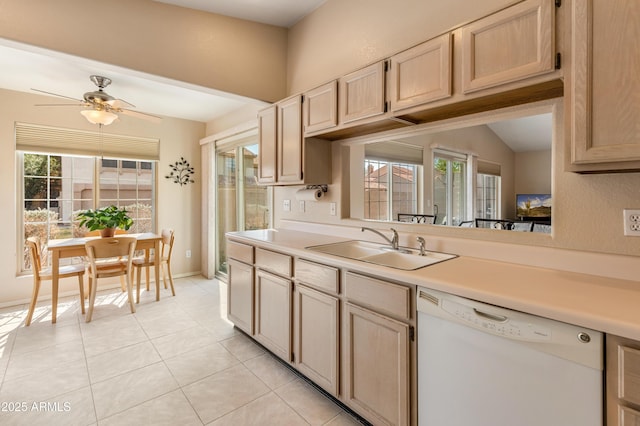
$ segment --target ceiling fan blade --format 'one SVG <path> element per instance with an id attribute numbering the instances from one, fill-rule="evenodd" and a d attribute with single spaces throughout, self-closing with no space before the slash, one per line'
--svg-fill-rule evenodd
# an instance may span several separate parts
<path id="1" fill-rule="evenodd" d="M 135 105 L 132 104 L 125 101 L 121 99 L 113 99 L 105 102 L 111 106 L 111 107 L 116 109 L 131 108 L 135 108 Z"/>
<path id="2" fill-rule="evenodd" d="M 74 104 L 68 103 L 70 104 L 34 104 L 34 106 L 67 106 L 80 107 L 84 107 L 88 105 L 82 103 L 80 104 Z"/>
<path id="3" fill-rule="evenodd" d="M 45 91 L 37 89 L 31 88 L 31 90 L 45 94 L 54 96 L 68 99 L 73 100 L 78 102 L 82 102 L 82 100 L 75 98 L 50 92 Z"/>
<path id="4" fill-rule="evenodd" d="M 121 113 L 132 117 L 144 119 L 155 123 L 161 123 L 162 119 L 161 117 L 139 112 L 126 109 L 121 109 L 123 110 L 119 111 Z"/>

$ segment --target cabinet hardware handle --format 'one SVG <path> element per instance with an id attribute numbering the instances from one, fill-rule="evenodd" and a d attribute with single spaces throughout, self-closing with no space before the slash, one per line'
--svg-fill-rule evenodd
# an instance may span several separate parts
<path id="1" fill-rule="evenodd" d="M 505 322 L 507 321 L 508 317 L 505 316 L 492 314 L 481 311 L 475 308 L 473 308 L 474 313 L 479 316 L 495 321 L 500 322 Z"/>

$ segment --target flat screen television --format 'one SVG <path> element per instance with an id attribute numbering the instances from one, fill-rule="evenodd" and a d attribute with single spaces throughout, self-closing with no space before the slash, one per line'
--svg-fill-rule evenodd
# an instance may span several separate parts
<path id="1" fill-rule="evenodd" d="M 521 220 L 528 220 L 544 222 L 550 222 L 551 218 L 552 202 L 551 194 L 516 194 L 516 216 Z"/>

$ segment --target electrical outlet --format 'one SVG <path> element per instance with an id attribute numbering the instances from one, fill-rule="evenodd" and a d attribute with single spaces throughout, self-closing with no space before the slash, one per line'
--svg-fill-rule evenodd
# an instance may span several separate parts
<path id="1" fill-rule="evenodd" d="M 636 209 L 623 209 L 624 219 L 624 236 L 640 236 L 640 210 Z"/>
<path id="2" fill-rule="evenodd" d="M 283 200 L 283 211 L 287 212 L 291 211 L 291 204 L 290 200 Z"/>
<path id="3" fill-rule="evenodd" d="M 186 250 L 186 258 L 191 258 L 191 250 Z"/>
<path id="4" fill-rule="evenodd" d="M 331 203 L 330 204 L 330 215 L 335 216 L 336 214 L 336 204 L 337 203 L 333 202 Z"/>
<path id="5" fill-rule="evenodd" d="M 300 200 L 299 203 L 299 211 L 303 213 L 304 211 L 305 213 L 305 202 L 304 200 Z"/>

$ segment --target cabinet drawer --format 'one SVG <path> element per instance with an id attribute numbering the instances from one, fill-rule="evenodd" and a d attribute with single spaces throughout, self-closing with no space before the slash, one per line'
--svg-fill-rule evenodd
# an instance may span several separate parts
<path id="1" fill-rule="evenodd" d="M 407 319 L 411 319 L 411 288 L 348 272 L 347 272 L 344 287 L 344 291 L 347 298 L 352 301 L 372 307 L 376 311 L 390 314 L 397 317 Z"/>
<path id="2" fill-rule="evenodd" d="M 619 372 L 620 376 L 619 378 L 620 382 L 619 391 L 620 393 L 619 398 L 632 403 L 640 405 L 640 350 L 620 345 L 619 350 L 620 368 Z"/>
<path id="3" fill-rule="evenodd" d="M 256 248 L 255 259 L 255 266 L 261 269 L 289 278 L 291 277 L 292 267 L 292 257 L 288 255 L 283 254 L 259 248 Z"/>
<path id="4" fill-rule="evenodd" d="M 253 264 L 254 260 L 254 247 L 250 245 L 237 242 L 236 241 L 228 240 L 227 243 L 227 257 L 232 258 L 247 264 Z"/>
<path id="5" fill-rule="evenodd" d="M 339 270 L 336 268 L 300 259 L 295 262 L 295 269 L 294 276 L 298 282 L 337 294 L 339 293 Z"/>

